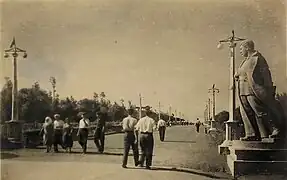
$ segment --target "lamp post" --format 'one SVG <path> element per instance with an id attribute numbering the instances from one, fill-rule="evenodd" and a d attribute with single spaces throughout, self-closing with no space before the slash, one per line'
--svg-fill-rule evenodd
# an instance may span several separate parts
<path id="1" fill-rule="evenodd" d="M 216 128 L 214 127 L 215 121 L 215 93 L 219 93 L 219 89 L 215 88 L 215 84 L 214 83 L 211 89 L 209 89 L 209 94 L 210 92 L 212 93 L 213 103 L 213 108 L 212 112 L 213 112 L 212 114 L 211 127 L 209 130 L 210 131 L 216 131 Z"/>
<path id="2" fill-rule="evenodd" d="M 19 53 L 23 53 L 23 58 L 27 58 L 27 54 L 26 51 L 19 48 L 16 45 L 15 37 L 14 37 L 11 44 L 9 49 L 5 50 L 4 58 L 9 58 L 11 54 L 13 58 L 13 83 L 12 108 L 11 121 L 18 121 L 19 119 L 19 112 L 18 97 L 17 99 L 18 93 L 18 87 L 17 72 L 18 74 L 17 67 L 17 57 L 21 54 Z"/>
<path id="3" fill-rule="evenodd" d="M 19 113 L 18 94 L 18 87 L 17 72 L 18 74 L 17 67 L 17 57 L 21 54 L 23 54 L 23 58 L 27 58 L 27 54 L 26 51 L 19 48 L 16 45 L 15 37 L 13 37 L 13 39 L 9 49 L 5 50 L 4 58 L 9 58 L 11 54 L 13 58 L 13 76 L 12 103 L 11 120 L 7 122 L 6 122 L 8 126 L 8 139 L 16 145 L 22 146 L 24 137 L 22 123 L 19 119 Z"/>
<path id="4" fill-rule="evenodd" d="M 169 124 L 171 120 L 171 106 L 169 106 L 169 112 L 168 113 L 169 117 L 168 115 L 169 119 L 168 117 Z"/>
<path id="5" fill-rule="evenodd" d="M 233 135 L 234 131 L 234 127 L 237 123 L 238 122 L 234 120 L 235 104 L 235 81 L 234 77 L 235 71 L 235 52 L 236 42 L 244 41 L 246 39 L 235 37 L 234 29 L 233 31 L 232 29 L 232 36 L 231 36 L 226 39 L 220 40 L 218 45 L 218 49 L 221 49 L 223 43 L 227 43 L 229 44 L 230 54 L 230 82 L 229 95 L 229 119 L 226 123 L 226 139 L 221 146 L 230 145 L 230 142 L 234 139 Z"/>
<path id="6" fill-rule="evenodd" d="M 140 104 L 139 109 L 139 119 L 141 119 L 142 115 L 142 97 L 140 93 L 139 96 L 139 106 Z"/>
<path id="7" fill-rule="evenodd" d="M 209 97 L 208 99 L 208 120 L 211 125 L 211 101 Z"/>
<path id="8" fill-rule="evenodd" d="M 161 112 L 160 114 L 161 107 L 161 103 L 159 102 L 158 106 L 159 110 L 158 108 L 159 113 L 158 111 L 158 117 L 160 121 L 161 118 Z"/>

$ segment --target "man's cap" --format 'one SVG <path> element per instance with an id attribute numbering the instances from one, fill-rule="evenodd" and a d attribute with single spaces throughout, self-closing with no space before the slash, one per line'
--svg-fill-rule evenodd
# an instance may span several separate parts
<path id="1" fill-rule="evenodd" d="M 147 106 L 143 108 L 145 109 L 143 110 L 147 111 L 151 111 L 151 107 L 149 106 Z"/>

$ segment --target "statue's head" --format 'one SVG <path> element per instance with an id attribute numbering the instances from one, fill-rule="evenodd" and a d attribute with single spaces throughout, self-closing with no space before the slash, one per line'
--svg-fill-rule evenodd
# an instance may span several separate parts
<path id="1" fill-rule="evenodd" d="M 251 40 L 245 40 L 241 43 L 240 48 L 240 53 L 243 57 L 247 57 L 249 53 L 253 52 L 255 50 L 255 46 L 253 41 Z"/>

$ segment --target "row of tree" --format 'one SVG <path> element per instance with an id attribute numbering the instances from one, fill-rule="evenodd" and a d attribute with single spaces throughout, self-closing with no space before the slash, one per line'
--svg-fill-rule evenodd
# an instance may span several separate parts
<path id="1" fill-rule="evenodd" d="M 120 121 L 127 115 L 127 111 L 122 98 L 119 103 L 116 102 L 112 103 L 107 98 L 104 92 L 98 93 L 94 93 L 92 98 L 86 98 L 77 100 L 71 96 L 69 97 L 62 98 L 57 94 L 47 91 L 41 88 L 39 83 L 35 82 L 31 88 L 24 88 L 20 89 L 18 93 L 19 109 L 19 119 L 24 121 L 28 123 L 37 122 L 43 122 L 46 116 L 53 116 L 54 113 L 59 113 L 63 119 L 67 117 L 76 123 L 79 119 L 78 112 L 89 112 L 91 121 L 95 120 L 96 114 L 100 109 L 103 106 L 107 107 L 109 116 L 111 121 Z M 11 120 L 12 102 L 12 90 L 13 84 L 9 78 L 5 78 L 6 81 L 4 86 L 1 91 L 1 123 Z M 161 113 L 161 118 L 167 120 L 169 119 L 169 115 L 165 113 Z M 136 109 L 136 105 L 132 104 L 131 101 L 128 101 L 129 107 Z M 158 114 L 155 112 L 153 112 L 153 117 L 158 120 Z M 134 113 L 137 118 L 139 113 L 137 109 Z"/>

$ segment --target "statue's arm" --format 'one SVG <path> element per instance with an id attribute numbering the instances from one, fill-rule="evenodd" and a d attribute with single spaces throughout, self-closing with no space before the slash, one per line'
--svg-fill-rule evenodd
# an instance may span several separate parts
<path id="1" fill-rule="evenodd" d="M 260 68 L 258 64 L 259 59 L 257 58 L 259 57 L 253 57 L 249 64 L 248 63 L 248 68 L 246 72 L 247 76 L 247 78 L 249 85 L 252 90 L 252 91 L 256 97 L 262 100 L 266 98 L 267 93 L 265 88 L 264 87 L 261 82 L 263 77 L 263 76 L 258 68 Z"/>

